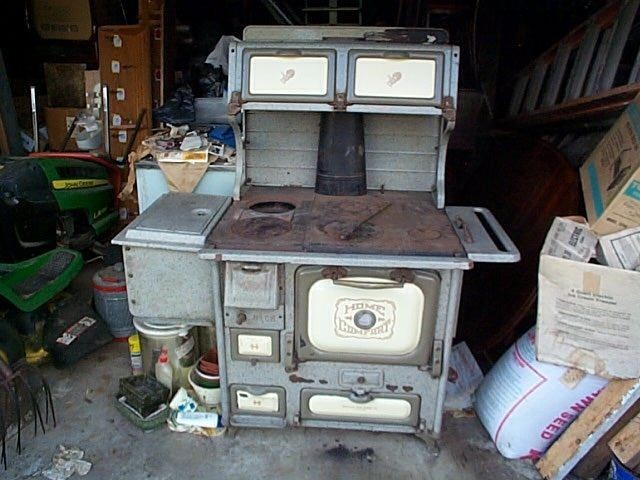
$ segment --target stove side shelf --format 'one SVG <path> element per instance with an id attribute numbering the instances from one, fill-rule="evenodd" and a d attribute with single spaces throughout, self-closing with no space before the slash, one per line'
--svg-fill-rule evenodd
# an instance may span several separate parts
<path id="1" fill-rule="evenodd" d="M 488 209 L 480 207 L 469 207 L 452 206 L 444 208 L 470 260 L 480 262 L 503 263 L 515 263 L 520 261 L 520 252 L 493 215 Z"/>

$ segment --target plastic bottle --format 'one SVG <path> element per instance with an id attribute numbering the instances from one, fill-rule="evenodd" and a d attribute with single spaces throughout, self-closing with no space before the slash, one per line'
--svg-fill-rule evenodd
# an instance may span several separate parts
<path id="1" fill-rule="evenodd" d="M 142 357 L 139 338 L 138 334 L 134 334 L 129 337 L 128 341 L 130 356 L 130 361 L 133 375 L 140 375 L 144 373 L 142 361 Z"/>
<path id="2" fill-rule="evenodd" d="M 155 366 L 155 375 L 157 380 L 162 384 L 167 387 L 170 391 L 172 393 L 173 370 L 171 364 L 169 363 L 168 350 L 167 346 L 163 346 L 159 357 Z"/>

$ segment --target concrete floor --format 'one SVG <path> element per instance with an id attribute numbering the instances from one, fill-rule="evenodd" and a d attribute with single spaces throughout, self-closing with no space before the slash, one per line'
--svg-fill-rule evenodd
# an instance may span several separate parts
<path id="1" fill-rule="evenodd" d="M 130 374 L 127 344 L 112 343 L 91 354 L 74 366 L 61 370 L 50 367 L 43 368 L 52 386 L 59 426 L 33 438 L 32 429 L 26 429 L 23 438 L 23 453 L 20 457 L 15 450 L 15 439 L 10 440 L 8 446 L 9 471 L 0 474 L 0 478 L 22 479 L 41 478 L 40 472 L 49 466 L 58 445 L 75 446 L 85 451 L 85 459 L 94 464 L 86 479 L 168 480 L 200 478 L 231 479 L 382 479 L 490 479 L 494 480 L 535 479 L 540 478 L 531 463 L 524 461 L 507 461 L 500 456 L 487 434 L 476 418 L 445 418 L 443 435 L 436 448 L 410 435 L 314 429 L 261 430 L 255 429 L 231 429 L 222 437 L 206 438 L 186 433 L 173 433 L 166 427 L 147 433 L 142 432 L 120 415 L 113 405 L 119 378 Z M 86 297 L 92 273 L 99 265 L 90 264 L 70 288 Z"/>

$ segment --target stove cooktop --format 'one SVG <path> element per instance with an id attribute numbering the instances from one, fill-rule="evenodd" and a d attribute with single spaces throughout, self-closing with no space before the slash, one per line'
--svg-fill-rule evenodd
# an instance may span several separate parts
<path id="1" fill-rule="evenodd" d="M 342 197 L 318 195 L 310 188 L 282 187 L 250 187 L 243 193 L 242 200 L 234 202 L 208 237 L 207 246 L 217 249 L 236 250 L 331 253 L 343 253 L 464 257 L 466 254 L 445 212 L 436 208 L 427 192 L 369 192 L 366 196 Z"/>

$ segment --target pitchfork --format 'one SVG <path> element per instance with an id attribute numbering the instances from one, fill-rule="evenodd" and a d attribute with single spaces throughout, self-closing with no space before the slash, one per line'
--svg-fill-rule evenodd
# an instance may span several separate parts
<path id="1" fill-rule="evenodd" d="M 20 455 L 22 450 L 21 441 L 21 427 L 24 412 L 21 407 L 21 391 L 27 391 L 30 402 L 30 408 L 34 413 L 34 436 L 37 436 L 39 422 L 43 435 L 45 431 L 44 425 L 49 423 L 49 412 L 50 410 L 54 429 L 56 422 L 53 401 L 49 385 L 43 376 L 37 368 L 28 364 L 24 358 L 17 361 L 10 366 L 0 358 L 0 396 L 4 392 L 4 399 L 0 408 L 0 435 L 2 439 L 2 450 L 0 459 L 7 470 L 6 441 L 7 431 L 10 425 L 11 415 L 10 410 L 13 411 L 17 428 L 17 450 Z M 43 421 L 38 395 L 42 392 L 45 396 L 45 420 Z"/>

